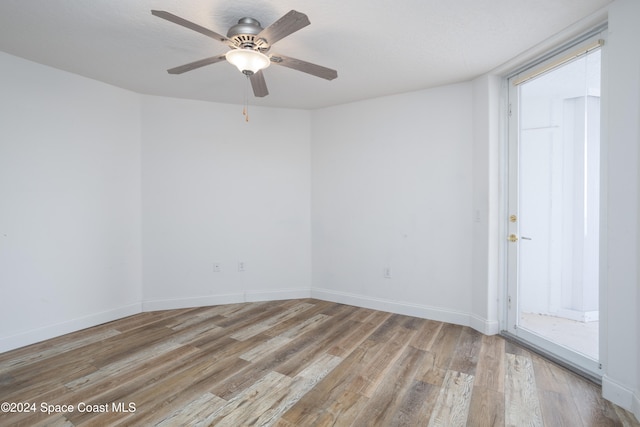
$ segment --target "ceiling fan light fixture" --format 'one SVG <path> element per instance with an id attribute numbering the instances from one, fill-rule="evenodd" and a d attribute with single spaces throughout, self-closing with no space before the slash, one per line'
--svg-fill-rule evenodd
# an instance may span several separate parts
<path id="1" fill-rule="evenodd" d="M 263 69 L 267 68 L 270 64 L 270 59 L 265 55 L 258 51 L 249 48 L 247 49 L 234 49 L 227 52 L 225 56 L 227 61 L 237 67 L 243 74 L 250 75 L 254 74 Z"/>

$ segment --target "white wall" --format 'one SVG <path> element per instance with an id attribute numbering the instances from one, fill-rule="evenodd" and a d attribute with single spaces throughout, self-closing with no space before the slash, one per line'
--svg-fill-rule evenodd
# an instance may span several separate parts
<path id="1" fill-rule="evenodd" d="M 506 236 L 500 225 L 500 219 L 503 215 L 501 208 L 501 177 L 500 124 L 501 102 L 500 91 L 502 79 L 497 76 L 488 74 L 473 80 L 473 131 L 474 135 L 472 152 L 473 194 L 473 235 L 470 243 L 473 251 L 472 260 L 472 324 L 476 329 L 488 334 L 499 333 L 499 308 L 500 296 L 499 292 L 500 268 L 499 256 Z M 478 323 L 484 323 L 484 327 L 479 327 Z"/>
<path id="2" fill-rule="evenodd" d="M 311 112 L 252 108 L 252 122 L 247 126 L 236 107 L 142 96 L 0 53 L 0 351 L 137 311 L 143 298 L 146 309 L 306 295 L 311 285 L 313 296 L 471 325 L 488 333 L 494 332 L 499 304 L 500 246 L 504 237 L 500 228 L 499 77 L 488 75 L 467 83 L 355 103 Z M 637 172 L 640 165 L 640 54 L 638 50 L 640 1 L 616 0 L 610 8 L 610 36 L 606 47 L 603 110 L 606 114 L 603 130 L 606 204 L 607 268 L 603 268 L 602 357 L 606 372 L 603 388 L 606 397 L 640 414 L 640 250 L 640 177 Z M 238 274 L 236 261 L 246 261 L 247 271 Z M 143 207 L 143 248 L 140 242 L 141 226 L 140 199 Z M 383 278 L 383 268 L 392 268 L 392 278 Z M 221 263 L 221 273 L 213 273 L 213 262 Z M 144 287 L 139 278 L 143 253 Z"/>
<path id="3" fill-rule="evenodd" d="M 465 324 L 471 324 L 472 303 L 472 199 L 473 91 L 471 82 L 322 109 L 312 112 L 312 185 L 313 295 L 322 298 Z M 391 268 L 392 278 L 384 278 L 384 268 Z"/>
<path id="4" fill-rule="evenodd" d="M 633 408 L 636 417 L 640 418 L 640 280 L 638 269 L 640 253 L 639 247 L 640 233 L 640 176 L 638 172 L 640 165 L 640 55 L 638 44 L 640 38 L 640 27 L 637 20 L 640 15 L 640 2 L 633 0 L 616 0 L 609 9 L 609 35 L 603 55 L 603 112 L 603 142 L 606 147 L 604 158 L 606 168 L 603 189 L 606 193 L 606 214 L 603 225 L 606 235 L 607 264 L 601 277 L 604 283 L 602 309 L 605 313 L 605 320 L 602 324 L 603 341 L 601 355 L 604 364 L 603 393 L 606 398 L 627 408 Z"/>
<path id="5" fill-rule="evenodd" d="M 128 315 L 142 310 L 249 300 L 301 297 L 310 295 L 310 112 L 303 111 L 251 108 L 251 123 L 244 123 L 241 107 L 143 96 L 71 74 L 0 53 L 0 290 L 0 352 Z M 237 261 L 246 263 L 246 272 L 237 272 Z M 143 206 L 145 249 L 141 246 Z M 213 262 L 220 264 L 221 272 L 213 274 Z M 144 199 L 140 189 L 144 162 Z M 143 252 L 145 280 L 143 285 Z"/>
<path id="6" fill-rule="evenodd" d="M 143 238 L 144 309 L 170 308 L 250 300 L 307 297 L 310 293 L 310 113 L 306 111 L 250 107 L 250 123 L 245 123 L 240 106 L 145 96 L 142 103 Z M 240 261 L 245 263 L 245 272 L 237 272 Z M 213 262 L 219 263 L 220 272 L 213 272 Z"/>
<path id="7" fill-rule="evenodd" d="M 140 130 L 139 95 L 81 77 L 0 53 L 0 215 L 0 352 L 140 311 L 141 287 L 140 230 Z"/>

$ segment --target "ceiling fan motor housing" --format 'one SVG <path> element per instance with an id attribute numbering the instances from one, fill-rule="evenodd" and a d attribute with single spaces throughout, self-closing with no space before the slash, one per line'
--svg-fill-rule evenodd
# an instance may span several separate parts
<path id="1" fill-rule="evenodd" d="M 266 52 L 270 47 L 266 39 L 257 37 L 263 30 L 260 22 L 253 18 L 247 17 L 239 19 L 237 24 L 231 27 L 226 36 L 239 48 L 245 49 L 248 48 L 260 51 L 261 52 Z"/>

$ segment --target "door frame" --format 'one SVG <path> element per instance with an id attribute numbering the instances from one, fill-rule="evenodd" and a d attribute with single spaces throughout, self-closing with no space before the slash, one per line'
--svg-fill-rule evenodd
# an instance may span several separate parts
<path id="1" fill-rule="evenodd" d="M 517 300 L 513 297 L 517 292 L 517 269 L 510 267 L 510 260 L 518 260 L 519 244 L 509 243 L 508 236 L 512 234 L 519 236 L 518 223 L 511 222 L 513 198 L 513 187 L 518 187 L 517 174 L 510 170 L 517 160 L 518 153 L 512 147 L 513 138 L 517 138 L 518 126 L 513 124 L 513 91 L 518 90 L 513 88 L 512 81 L 532 71 L 548 69 L 568 54 L 594 44 L 598 40 L 606 41 L 607 24 L 604 23 L 563 45 L 503 76 L 502 95 L 504 114 L 502 114 L 502 170 L 501 174 L 503 178 L 501 202 L 501 230 L 502 242 L 500 249 L 502 264 L 502 303 L 499 308 L 501 312 L 499 318 L 502 335 L 594 381 L 600 383 L 603 375 L 602 357 L 606 339 L 604 335 L 607 314 L 602 312 L 606 295 L 602 278 L 602 272 L 606 264 L 606 228 L 600 227 L 600 238 L 599 261 L 600 265 L 599 304 L 600 313 L 599 346 L 600 360 L 596 361 L 524 329 L 515 330 L 512 318 L 517 315 Z M 606 178 L 606 140 L 601 136 L 600 142 L 601 146 L 600 175 L 601 179 L 600 204 L 600 219 L 602 223 L 606 217 L 606 196 L 602 180 Z M 599 47 L 603 56 L 601 75 L 601 97 L 606 104 L 606 90 L 604 86 L 606 43 Z M 601 116 L 601 135 L 604 134 L 605 118 Z"/>

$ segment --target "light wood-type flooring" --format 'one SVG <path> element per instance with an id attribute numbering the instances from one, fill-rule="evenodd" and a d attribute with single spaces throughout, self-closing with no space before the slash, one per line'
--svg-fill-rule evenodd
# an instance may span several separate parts
<path id="1" fill-rule="evenodd" d="M 248 303 L 143 313 L 5 353 L 0 354 L 0 402 L 4 402 L 0 418 L 1 426 L 153 425 L 168 426 L 206 425 L 299 427 L 304 426 L 624 426 L 639 425 L 631 414 L 602 399 L 599 387 L 497 336 L 484 336 L 471 328 L 312 299 Z"/>

